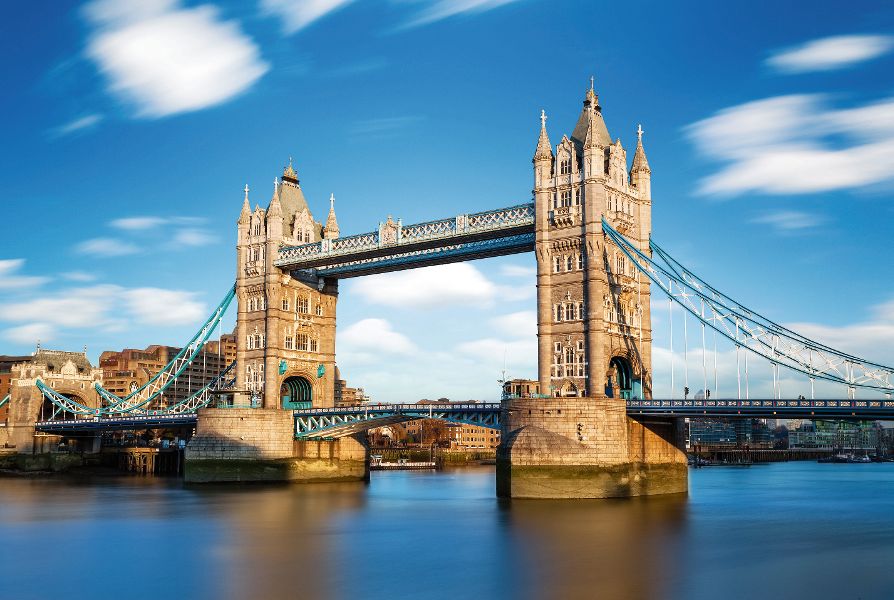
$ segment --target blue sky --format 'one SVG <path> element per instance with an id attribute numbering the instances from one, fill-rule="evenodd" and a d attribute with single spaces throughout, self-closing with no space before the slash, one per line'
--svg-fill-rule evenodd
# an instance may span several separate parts
<path id="1" fill-rule="evenodd" d="M 182 342 L 224 293 L 233 279 L 235 226 L 246 182 L 253 202 L 265 206 L 283 166 L 291 155 L 316 218 L 323 219 L 333 192 L 342 234 L 372 230 L 390 214 L 407 223 L 529 201 L 540 110 L 545 108 L 553 144 L 572 129 L 592 73 L 610 132 L 631 150 L 640 122 L 653 175 L 653 237 L 690 267 L 743 303 L 823 341 L 880 361 L 894 362 L 894 300 L 888 256 L 894 225 L 894 7 L 885 2 L 813 2 L 810 10 L 780 2 L 576 2 L 560 0 L 263 0 L 240 2 L 114 1 L 3 4 L 0 8 L 0 57 L 6 90 L 0 95 L 1 169 L 7 219 L 0 251 L 0 353 L 30 353 L 39 337 L 46 346 L 90 351 Z M 504 363 L 514 377 L 535 375 L 533 256 L 525 255 L 345 282 L 340 292 L 338 354 L 344 376 L 382 401 L 424 397 L 493 398 Z M 667 382 L 667 322 L 655 319 L 657 391 Z"/>

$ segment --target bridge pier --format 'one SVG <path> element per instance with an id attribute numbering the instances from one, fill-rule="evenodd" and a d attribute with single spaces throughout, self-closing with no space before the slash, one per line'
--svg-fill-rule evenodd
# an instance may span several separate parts
<path id="1" fill-rule="evenodd" d="M 502 408 L 502 442 L 497 451 L 497 495 L 501 497 L 526 498 L 608 498 L 688 492 L 688 472 L 681 419 L 640 421 L 627 417 L 625 401 L 611 398 L 550 398 L 546 399 L 515 399 L 504 401 Z"/>
<path id="2" fill-rule="evenodd" d="M 206 409 L 198 410 L 196 432 L 186 448 L 184 459 L 184 477 L 186 482 L 199 483 L 224 482 L 293 482 L 366 481 L 369 477 L 369 463 L 368 450 L 364 442 L 352 437 L 317 441 L 295 440 L 293 412 L 279 409 Z"/>

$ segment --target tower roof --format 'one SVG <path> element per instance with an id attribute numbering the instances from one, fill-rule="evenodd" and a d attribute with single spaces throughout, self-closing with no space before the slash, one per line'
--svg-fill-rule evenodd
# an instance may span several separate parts
<path id="1" fill-rule="evenodd" d="M 590 134 L 590 144 L 596 143 L 605 147 L 611 145 L 612 141 L 602 116 L 597 93 L 596 95 L 591 77 L 591 86 L 586 92 L 581 113 L 572 134 L 571 138 L 579 154 L 587 142 L 588 132 L 592 130 Z"/>
<path id="2" fill-rule="evenodd" d="M 292 160 L 290 156 L 289 165 L 284 168 L 280 183 L 276 186 L 270 207 L 275 199 L 280 206 L 283 218 L 283 236 L 292 237 L 294 216 L 304 210 L 310 211 L 302 190 L 295 170 L 292 165 Z"/>
<path id="3" fill-rule="evenodd" d="M 241 212 L 240 214 L 239 223 L 248 223 L 250 219 L 251 210 L 249 200 L 249 188 L 246 183 L 244 190 L 244 200 Z"/>
<path id="4" fill-rule="evenodd" d="M 641 125 L 638 125 L 637 132 L 638 139 L 634 157 L 631 171 L 639 171 L 643 170 L 651 172 L 642 143 L 642 139 L 643 131 Z"/>
<path id="5" fill-rule="evenodd" d="M 330 208 L 325 227 L 325 236 L 330 239 L 338 238 L 339 233 L 339 228 L 337 222 L 334 206 L 334 200 L 335 202 L 334 194 L 331 194 L 330 199 Z"/>
<path id="6" fill-rule="evenodd" d="M 547 117 L 543 109 L 540 116 L 541 122 L 541 127 L 537 147 L 535 151 L 534 160 L 543 159 L 552 159 L 553 156 L 551 144 L 547 133 L 545 125 Z"/>

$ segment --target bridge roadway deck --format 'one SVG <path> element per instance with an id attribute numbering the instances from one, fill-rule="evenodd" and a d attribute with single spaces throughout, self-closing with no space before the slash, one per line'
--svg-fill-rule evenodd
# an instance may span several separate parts
<path id="1" fill-rule="evenodd" d="M 861 420 L 894 420 L 894 399 L 820 400 L 784 400 L 762 399 L 740 400 L 656 400 L 626 400 L 627 412 L 630 417 L 783 418 Z M 422 418 L 432 418 L 499 429 L 500 403 L 470 403 L 449 405 L 383 404 L 367 406 L 309 409 L 294 411 L 297 437 L 308 438 L 341 437 L 376 427 Z M 101 417 L 35 422 L 36 431 L 51 433 L 132 430 L 156 428 L 193 427 L 197 423 L 195 414 L 140 416 L 108 418 Z"/>

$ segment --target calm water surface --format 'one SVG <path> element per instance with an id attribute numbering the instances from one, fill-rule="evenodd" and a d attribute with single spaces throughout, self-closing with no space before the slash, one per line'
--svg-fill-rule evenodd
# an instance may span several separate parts
<path id="1" fill-rule="evenodd" d="M 597 598 L 709 600 L 736 598 L 894 599 L 894 464 L 830 465 L 803 462 L 744 468 L 708 468 L 691 471 L 689 496 L 615 501 L 496 501 L 493 468 L 474 468 L 443 472 L 377 472 L 369 484 L 331 484 L 258 487 L 184 487 L 179 481 L 125 477 L 41 480 L 0 479 L 0 593 L 2 599 L 39 598 L 214 599 L 229 598 Z"/>

